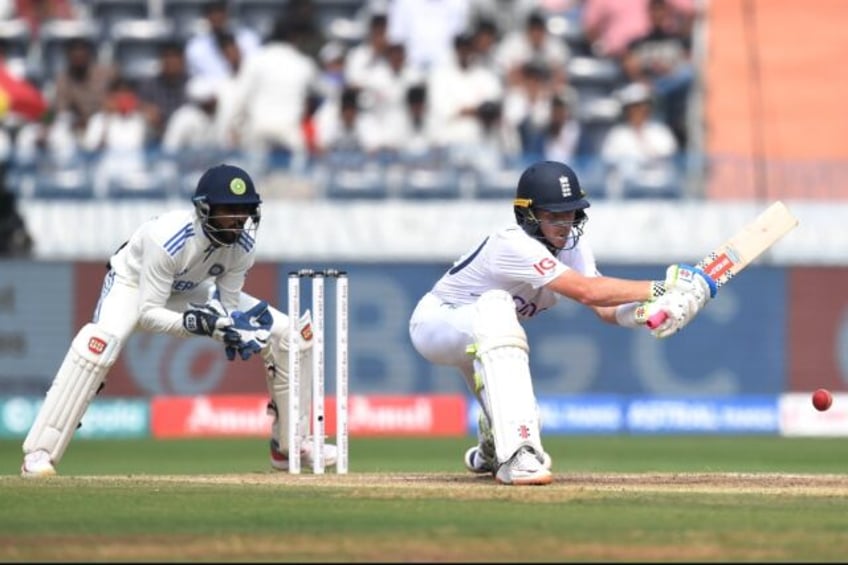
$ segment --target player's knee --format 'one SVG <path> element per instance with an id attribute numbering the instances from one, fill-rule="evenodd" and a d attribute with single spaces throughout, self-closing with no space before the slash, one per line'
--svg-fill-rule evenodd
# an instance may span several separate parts
<path id="1" fill-rule="evenodd" d="M 508 292 L 501 290 L 491 290 L 483 293 L 478 300 L 475 306 L 474 320 L 472 326 L 478 353 L 499 347 L 516 347 L 526 351 L 528 347 L 525 332 L 518 320 L 513 299 Z"/>
<path id="2" fill-rule="evenodd" d="M 72 343 L 72 348 L 79 357 L 99 367 L 111 367 L 115 362 L 122 346 L 121 340 L 117 337 L 101 328 L 95 323 L 88 323 L 79 330 Z"/>

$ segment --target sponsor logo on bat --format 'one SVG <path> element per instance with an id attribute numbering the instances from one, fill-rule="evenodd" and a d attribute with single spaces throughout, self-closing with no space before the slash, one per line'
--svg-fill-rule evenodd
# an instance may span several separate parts
<path id="1" fill-rule="evenodd" d="M 717 280 L 723 276 L 727 271 L 733 267 L 735 263 L 734 260 L 729 257 L 727 253 L 721 253 L 711 262 L 704 268 L 704 270 L 708 276 L 715 280 Z"/>

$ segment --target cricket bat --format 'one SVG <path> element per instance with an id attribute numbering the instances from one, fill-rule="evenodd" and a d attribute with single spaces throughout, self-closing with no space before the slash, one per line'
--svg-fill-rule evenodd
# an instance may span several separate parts
<path id="1" fill-rule="evenodd" d="M 776 201 L 752 221 L 701 260 L 696 266 L 702 270 L 720 287 L 724 285 L 764 252 L 797 226 L 799 222 L 782 201 Z M 656 329 L 669 315 L 664 311 L 659 311 L 649 318 L 647 325 L 650 329 Z"/>

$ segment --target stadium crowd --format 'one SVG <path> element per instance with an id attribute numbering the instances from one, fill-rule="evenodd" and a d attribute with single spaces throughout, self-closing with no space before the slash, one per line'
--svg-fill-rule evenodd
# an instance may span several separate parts
<path id="1" fill-rule="evenodd" d="M 258 176 L 282 172 L 293 187 L 292 178 L 319 180 L 338 191 L 329 194 L 366 194 L 368 182 L 379 186 L 376 195 L 386 196 L 387 166 L 405 183 L 422 177 L 422 194 L 452 195 L 425 187 L 449 185 L 466 173 L 479 186 L 498 184 L 499 173 L 520 170 L 527 162 L 544 158 L 572 163 L 608 197 L 625 196 L 640 186 L 657 195 L 679 193 L 680 156 L 687 152 L 687 105 L 697 73 L 691 57 L 692 27 L 697 15 L 695 0 L 366 0 L 330 3 L 319 0 L 265 1 L 263 18 L 247 18 L 248 0 L 140 0 L 143 18 L 107 19 L 105 0 L 0 0 L 0 108 L 0 156 L 6 165 L 7 189 L 24 195 L 61 194 L 76 186 L 91 197 L 152 193 L 177 185 L 184 196 L 204 168 L 225 158 L 242 163 Z M 183 20 L 168 12 L 181 4 L 196 11 Z M 329 7 L 343 5 L 347 14 L 329 13 Z M 510 177 L 505 192 L 513 191 L 515 179 Z"/>

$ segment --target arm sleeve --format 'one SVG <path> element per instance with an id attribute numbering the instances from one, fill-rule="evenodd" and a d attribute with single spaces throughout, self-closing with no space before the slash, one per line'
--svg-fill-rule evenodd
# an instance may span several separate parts
<path id="1" fill-rule="evenodd" d="M 170 295 L 176 269 L 176 265 L 173 258 L 159 245 L 153 239 L 149 239 L 145 242 L 139 280 L 139 319 L 142 326 L 154 333 L 165 333 L 187 337 L 191 335 L 183 328 L 181 313 L 167 309 L 165 305 Z"/>

